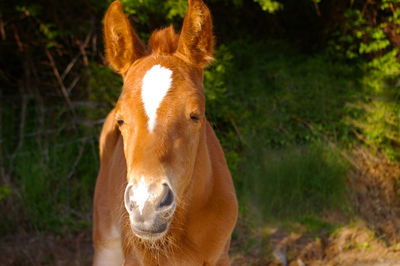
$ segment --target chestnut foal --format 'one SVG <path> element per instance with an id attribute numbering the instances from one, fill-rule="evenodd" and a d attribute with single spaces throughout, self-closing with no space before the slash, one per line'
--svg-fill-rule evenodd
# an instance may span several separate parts
<path id="1" fill-rule="evenodd" d="M 101 164 L 94 195 L 93 234 L 95 250 L 94 265 L 229 265 L 228 252 L 231 234 L 237 219 L 237 202 L 233 183 L 219 142 L 205 115 L 205 100 L 202 84 L 204 67 L 212 60 L 213 46 L 212 22 L 209 10 L 201 0 L 190 0 L 180 35 L 175 33 L 172 26 L 152 33 L 147 47 L 139 39 L 123 12 L 121 1 L 113 2 L 105 15 L 104 30 L 107 60 L 114 70 L 122 75 L 124 83 L 123 90 L 114 109 L 108 115 L 100 135 L 100 152 Z"/>

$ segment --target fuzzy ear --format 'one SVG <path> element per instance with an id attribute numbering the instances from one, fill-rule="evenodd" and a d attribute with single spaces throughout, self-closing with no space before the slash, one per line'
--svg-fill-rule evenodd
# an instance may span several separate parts
<path id="1" fill-rule="evenodd" d="M 214 60 L 212 56 L 214 48 L 214 38 L 212 30 L 213 26 L 210 12 L 206 5 L 200 0 L 189 0 L 187 13 L 186 13 L 178 44 L 177 52 L 188 58 L 190 62 L 203 68 L 211 61 Z"/>
<path id="2" fill-rule="evenodd" d="M 146 48 L 134 31 L 128 19 L 124 13 L 122 7 L 122 3 L 119 1 L 114 1 L 107 10 L 104 21 L 104 33 L 106 53 L 106 58 L 113 69 L 124 76 L 132 63 L 137 59 L 143 56 L 147 53 Z"/>

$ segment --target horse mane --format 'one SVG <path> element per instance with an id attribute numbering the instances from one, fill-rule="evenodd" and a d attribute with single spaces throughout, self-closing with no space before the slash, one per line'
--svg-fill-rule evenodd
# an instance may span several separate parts
<path id="1" fill-rule="evenodd" d="M 178 46 L 179 34 L 176 34 L 172 25 L 169 26 L 158 30 L 153 31 L 153 32 L 149 40 L 148 44 L 153 53 L 161 55 L 168 55 L 172 54 L 176 51 Z"/>

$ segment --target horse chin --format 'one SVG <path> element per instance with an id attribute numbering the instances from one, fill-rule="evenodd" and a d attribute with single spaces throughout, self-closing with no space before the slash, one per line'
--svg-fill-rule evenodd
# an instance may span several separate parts
<path id="1" fill-rule="evenodd" d="M 151 241 L 155 241 L 160 240 L 167 234 L 169 227 L 169 222 L 163 223 L 165 224 L 160 225 L 156 228 L 152 228 L 151 230 L 146 230 L 139 228 L 132 224 L 131 225 L 131 229 L 135 236 L 142 240 Z"/>

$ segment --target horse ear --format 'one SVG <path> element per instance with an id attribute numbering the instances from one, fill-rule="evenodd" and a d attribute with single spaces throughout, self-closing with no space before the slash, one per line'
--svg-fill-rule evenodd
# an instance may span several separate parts
<path id="1" fill-rule="evenodd" d="M 146 53 L 146 48 L 133 29 L 128 19 L 124 13 L 122 7 L 122 3 L 119 1 L 114 1 L 107 10 L 104 21 L 104 33 L 106 53 L 106 58 L 113 69 L 124 76 L 132 63 L 137 59 L 145 55 Z"/>
<path id="2" fill-rule="evenodd" d="M 193 63 L 202 68 L 206 66 L 209 62 L 213 60 L 212 56 L 214 48 L 214 38 L 212 30 L 213 26 L 210 12 L 206 5 L 200 0 L 189 0 L 188 5 L 188 9 L 184 19 L 183 25 L 179 39 L 177 52 L 184 55 L 186 57 Z"/>

